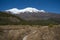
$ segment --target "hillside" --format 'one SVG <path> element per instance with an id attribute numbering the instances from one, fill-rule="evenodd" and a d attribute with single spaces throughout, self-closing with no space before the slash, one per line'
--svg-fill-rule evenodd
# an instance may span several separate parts
<path id="1" fill-rule="evenodd" d="M 60 14 L 50 13 L 44 13 L 40 12 L 34 13 L 36 12 L 30 13 L 32 12 L 26 12 L 18 14 L 13 14 L 10 12 L 0 12 L 0 25 L 47 25 L 51 24 L 55 25 L 60 24 Z"/>
<path id="2" fill-rule="evenodd" d="M 28 24 L 35 25 L 42 25 L 55 24 L 60 24 L 60 14 L 53 13 L 47 12 L 49 13 L 45 12 L 46 13 L 40 12 L 23 12 L 25 13 L 16 14 L 16 16 L 17 16 L 24 20 L 28 21 Z M 27 22 L 26 21 L 26 23 L 27 23 Z"/>
<path id="3" fill-rule="evenodd" d="M 0 12 L 0 25 L 7 25 L 12 24 L 16 24 L 20 23 L 21 19 L 18 17 L 14 15 L 8 13 L 2 12 Z"/>

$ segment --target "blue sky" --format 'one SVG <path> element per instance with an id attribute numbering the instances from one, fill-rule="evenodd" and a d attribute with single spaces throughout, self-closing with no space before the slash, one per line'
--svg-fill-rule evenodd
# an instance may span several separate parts
<path id="1" fill-rule="evenodd" d="M 0 11 L 3 10 L 5 10 L 14 8 L 23 9 L 21 8 L 31 7 L 36 8 L 41 10 L 41 9 L 49 12 L 60 13 L 60 0 L 0 0 Z"/>

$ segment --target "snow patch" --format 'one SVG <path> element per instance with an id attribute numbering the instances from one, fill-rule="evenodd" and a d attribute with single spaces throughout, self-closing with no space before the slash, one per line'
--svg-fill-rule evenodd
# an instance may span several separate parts
<path id="1" fill-rule="evenodd" d="M 4 11 L 11 12 L 14 14 L 18 13 L 19 11 L 19 9 L 15 8 L 11 8 L 13 9 L 6 10 Z"/>

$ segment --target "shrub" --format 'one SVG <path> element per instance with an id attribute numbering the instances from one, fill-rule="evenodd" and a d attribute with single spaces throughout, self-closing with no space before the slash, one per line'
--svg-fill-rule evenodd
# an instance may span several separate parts
<path id="1" fill-rule="evenodd" d="M 49 24 L 48 27 L 53 27 L 53 24 Z"/>

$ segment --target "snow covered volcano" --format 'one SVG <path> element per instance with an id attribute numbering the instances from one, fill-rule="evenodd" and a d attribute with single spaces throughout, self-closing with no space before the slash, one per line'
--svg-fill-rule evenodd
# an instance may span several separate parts
<path id="1" fill-rule="evenodd" d="M 24 12 L 22 13 L 27 12 L 46 12 L 43 10 L 39 10 L 35 8 L 30 7 L 26 7 L 28 8 L 20 9 L 14 8 L 6 10 L 4 11 L 9 12 L 10 12 L 14 14 L 19 14 L 17 13 Z"/>

